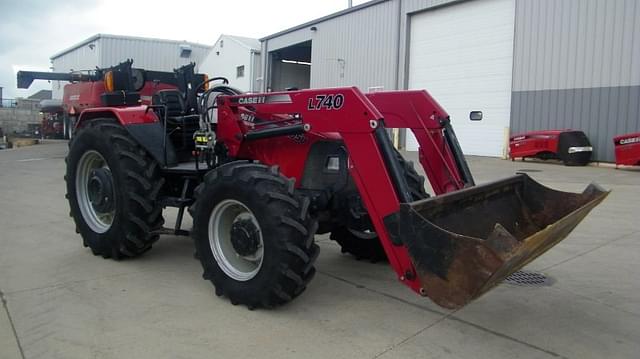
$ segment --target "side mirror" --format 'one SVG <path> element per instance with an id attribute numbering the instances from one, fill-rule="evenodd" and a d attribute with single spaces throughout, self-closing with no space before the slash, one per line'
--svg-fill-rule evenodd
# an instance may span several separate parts
<path id="1" fill-rule="evenodd" d="M 482 120 L 483 116 L 483 115 L 482 111 L 471 111 L 469 115 L 469 119 L 472 121 L 478 121 Z"/>

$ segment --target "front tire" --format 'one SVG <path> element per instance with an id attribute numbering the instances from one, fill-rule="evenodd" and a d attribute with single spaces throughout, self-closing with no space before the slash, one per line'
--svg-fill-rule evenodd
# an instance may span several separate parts
<path id="1" fill-rule="evenodd" d="M 308 213 L 309 202 L 308 198 L 299 198 L 294 195 L 294 182 L 279 173 L 278 168 L 244 161 L 239 161 L 224 165 L 209 172 L 202 183 L 195 190 L 195 202 L 189 210 L 194 220 L 192 233 L 204 272 L 203 277 L 213 283 L 219 296 L 226 295 L 233 304 L 244 304 L 250 308 L 263 307 L 274 307 L 288 302 L 303 292 L 315 273 L 314 263 L 320 248 L 313 242 L 318 223 Z"/>
<path id="2" fill-rule="evenodd" d="M 164 182 L 160 175 L 158 164 L 129 136 L 127 131 L 115 120 L 107 119 L 96 119 L 88 122 L 69 143 L 70 149 L 66 159 L 67 167 L 65 176 L 70 212 L 83 239 L 83 244 L 91 249 L 94 254 L 109 258 L 134 257 L 150 249 L 159 236 L 152 231 L 160 228 L 164 222 L 162 216 L 162 208 L 157 201 L 158 194 Z"/>
<path id="3" fill-rule="evenodd" d="M 341 247 L 341 252 L 350 254 L 358 260 L 367 260 L 373 263 L 386 260 L 386 254 L 379 238 L 372 228 L 366 232 L 350 229 L 344 226 L 333 229 L 329 239 L 335 240 Z M 425 190 L 424 183 L 425 179 L 416 172 L 413 162 L 405 160 L 403 156 L 396 150 L 396 156 L 403 174 L 406 179 L 413 201 L 428 198 L 429 194 Z M 370 221 L 368 226 L 373 227 Z"/>

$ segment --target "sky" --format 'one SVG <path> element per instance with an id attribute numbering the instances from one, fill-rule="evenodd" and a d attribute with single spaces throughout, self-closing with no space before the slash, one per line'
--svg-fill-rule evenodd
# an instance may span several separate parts
<path id="1" fill-rule="evenodd" d="M 237 0 L 233 1 L 207 0 L 99 0 L 95 1 L 75 0 L 0 0 L 0 85 L 3 89 L 3 98 L 27 97 L 41 89 L 50 89 L 51 85 L 44 81 L 36 81 L 28 90 L 16 89 L 16 74 L 17 70 L 50 71 L 50 56 L 98 33 L 182 40 L 210 45 L 222 34 L 259 38 L 347 8 L 348 0 Z M 367 1 L 353 0 L 354 6 Z"/>

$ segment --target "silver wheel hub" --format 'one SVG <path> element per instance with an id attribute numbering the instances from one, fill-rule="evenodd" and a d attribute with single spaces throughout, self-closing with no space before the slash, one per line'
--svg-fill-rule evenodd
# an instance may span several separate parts
<path id="1" fill-rule="evenodd" d="M 261 229 L 257 219 L 247 206 L 236 200 L 228 199 L 217 204 L 214 208 L 209 219 L 208 232 L 210 248 L 219 267 L 228 276 L 237 281 L 247 281 L 256 276 L 262 266 L 264 254 L 264 243 Z"/>
<path id="2" fill-rule="evenodd" d="M 79 208 L 85 222 L 89 226 L 91 230 L 97 233 L 104 233 L 109 230 L 114 220 L 116 207 L 115 192 L 112 173 L 103 156 L 96 151 L 92 150 L 84 153 L 78 163 L 76 171 L 76 197 Z"/>

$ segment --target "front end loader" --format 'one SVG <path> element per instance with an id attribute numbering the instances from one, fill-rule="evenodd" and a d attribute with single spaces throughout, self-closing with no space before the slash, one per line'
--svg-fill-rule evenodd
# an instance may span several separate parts
<path id="1" fill-rule="evenodd" d="M 377 237 L 400 281 L 421 295 L 427 296 L 443 307 L 458 308 L 478 297 L 565 238 L 587 213 L 604 199 L 608 192 L 592 184 L 581 194 L 561 192 L 546 188 L 524 174 L 481 185 L 476 185 L 467 165 L 446 112 L 424 91 L 405 91 L 383 92 L 365 95 L 355 88 L 341 88 L 230 97 L 219 99 L 218 139 L 229 145 L 229 155 L 255 159 L 271 165 L 279 165 L 284 176 L 303 179 L 296 182 L 301 193 L 309 190 L 304 180 L 307 175 L 300 166 L 290 165 L 296 163 L 294 147 L 261 137 L 301 136 L 311 143 L 321 141 L 322 134 L 337 133 L 348 155 L 347 166 Z M 387 135 L 386 128 L 409 128 L 420 143 L 419 158 L 436 196 L 415 200 L 415 192 L 409 185 L 408 176 Z M 291 114 L 277 120 L 274 114 Z M 329 152 L 322 163 L 329 163 L 331 156 Z M 308 162 L 310 157 L 302 157 L 299 162 Z M 279 153 L 288 156 L 286 160 L 278 158 Z M 241 121 L 248 117 L 254 118 L 251 122 Z M 255 135 L 261 142 L 253 141 Z"/>
<path id="2" fill-rule="evenodd" d="M 319 248 L 314 242 L 314 234 L 329 233 L 348 253 L 371 259 L 386 257 L 401 283 L 445 308 L 459 308 L 477 298 L 566 237 L 585 216 L 609 194 L 595 184 L 579 194 L 556 191 L 543 186 L 523 174 L 476 186 L 446 111 L 425 91 L 396 91 L 365 94 L 353 87 L 247 94 L 228 86 L 227 79 L 188 75 L 188 79 L 201 79 L 188 86 L 159 88 L 149 104 L 141 102 L 136 91 L 125 74 L 118 78 L 123 87 L 105 85 L 102 96 L 95 89 L 108 81 L 109 68 L 98 72 L 106 78 L 72 78 L 64 93 L 81 91 L 85 82 L 93 82 L 91 102 L 79 114 L 67 161 L 67 193 L 73 217 L 85 245 L 101 257 L 135 257 L 150 249 L 161 234 L 191 235 L 206 278 L 213 282 L 217 294 L 249 307 L 273 307 L 288 302 L 302 293 L 314 275 Z M 403 127 L 412 131 L 419 143 L 419 160 L 435 193 L 426 194 L 424 180 L 391 144 L 386 129 Z M 165 207 L 179 208 L 175 228 L 164 228 L 162 212 Z M 193 218 L 192 231 L 180 228 L 185 208 Z M 176 69 L 177 78 L 194 69 Z"/>

